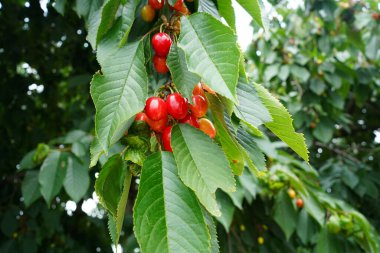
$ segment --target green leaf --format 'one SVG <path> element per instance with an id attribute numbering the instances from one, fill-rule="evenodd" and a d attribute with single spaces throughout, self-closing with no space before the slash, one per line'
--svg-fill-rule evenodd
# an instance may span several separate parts
<path id="1" fill-rule="evenodd" d="M 311 216 L 318 222 L 320 226 L 323 226 L 325 222 L 325 211 L 320 204 L 315 196 L 311 193 L 312 194 L 308 194 L 308 196 L 301 194 L 304 202 L 304 207 L 309 214 Z"/>
<path id="2" fill-rule="evenodd" d="M 39 171 L 28 171 L 25 175 L 24 179 L 21 186 L 22 195 L 24 199 L 25 206 L 28 207 L 41 196 L 39 182 L 38 180 L 39 176 Z"/>
<path id="3" fill-rule="evenodd" d="M 216 6 L 213 1 L 207 0 L 198 0 L 198 9 L 197 7 L 198 12 L 204 12 L 210 14 L 215 17 L 215 18 L 220 19 L 220 18 L 217 7 Z"/>
<path id="4" fill-rule="evenodd" d="M 88 40 L 94 49 L 95 49 L 97 45 L 100 40 L 107 32 L 112 26 L 117 11 L 120 5 L 120 0 L 106 0 L 101 8 L 97 11 L 91 14 L 89 20 L 89 24 L 87 40 Z"/>
<path id="5" fill-rule="evenodd" d="M 315 94 L 320 95 L 325 91 L 326 87 L 325 83 L 320 79 L 318 78 L 312 78 L 310 82 L 310 88 Z"/>
<path id="6" fill-rule="evenodd" d="M 101 5 L 102 7 L 103 0 L 85 0 L 87 1 L 80 0 L 76 0 L 75 3 L 75 9 L 78 15 L 79 16 L 83 17 L 86 21 L 87 22 L 92 13 L 93 13 L 100 9 Z"/>
<path id="7" fill-rule="evenodd" d="M 103 75 L 99 73 L 95 74 L 91 83 L 91 93 L 96 109 L 95 126 L 96 134 L 105 152 L 107 153 L 109 146 L 116 142 L 124 133 L 125 131 L 133 121 L 135 115 L 143 109 L 147 95 L 147 75 L 144 64 L 144 50 L 142 41 L 138 41 L 127 45 L 117 50 L 113 53 L 100 61 Z M 107 50 L 106 44 L 100 46 L 103 50 Z"/>
<path id="8" fill-rule="evenodd" d="M 200 204 L 192 191 L 185 186 L 178 177 L 175 163 L 172 154 L 167 152 L 159 152 L 148 157 L 144 163 L 138 193 L 133 212 L 134 220 L 134 230 L 142 252 L 156 253 L 197 252 L 210 252 L 210 235 L 203 216 Z"/>
<path id="9" fill-rule="evenodd" d="M 200 201 L 213 216 L 220 216 L 221 214 L 215 199 L 215 191 L 219 188 L 227 192 L 232 192 L 236 190 L 235 185 L 235 181 L 233 176 L 227 159 L 219 146 L 212 141 L 208 136 L 201 131 L 187 124 L 180 124 L 172 128 L 171 143 L 174 155 L 178 168 L 178 173 L 183 182 L 194 191 Z"/>
<path id="10" fill-rule="evenodd" d="M 289 76 L 290 72 L 290 69 L 289 65 L 282 65 L 279 70 L 278 76 L 282 81 L 286 81 Z"/>
<path id="11" fill-rule="evenodd" d="M 134 22 L 136 9 L 140 1 L 138 0 L 128 0 L 126 4 L 123 8 L 121 17 L 122 21 L 122 25 L 119 34 L 121 33 L 120 39 L 119 46 L 120 47 L 124 46 L 128 39 L 129 34 L 131 29 Z"/>
<path id="12" fill-rule="evenodd" d="M 298 236 L 301 240 L 303 244 L 307 245 L 311 241 L 313 237 L 318 231 L 318 227 L 316 224 L 310 217 L 305 210 L 306 209 L 302 209 L 299 213 L 298 219 L 296 232 Z"/>
<path id="13" fill-rule="evenodd" d="M 245 195 L 244 195 L 245 193 L 243 188 L 238 179 L 236 182 L 236 191 L 231 193 L 227 193 L 228 195 L 231 199 L 235 207 L 240 208 L 238 209 L 243 210 L 243 203 Z M 240 176 L 236 178 L 239 179 L 240 177 Z"/>
<path id="14" fill-rule="evenodd" d="M 219 253 L 219 245 L 216 227 L 215 223 L 212 216 L 203 208 L 202 207 L 202 211 L 211 239 L 211 253 Z"/>
<path id="15" fill-rule="evenodd" d="M 327 143 L 332 139 L 334 132 L 335 129 L 334 124 L 330 119 L 326 117 L 322 117 L 316 126 L 314 130 L 313 128 L 313 136 L 317 138 L 319 140 L 325 143 Z"/>
<path id="16" fill-rule="evenodd" d="M 55 2 L 54 0 L 54 4 L 53 6 L 56 11 L 63 16 L 65 12 L 65 7 L 67 0 L 56 0 Z"/>
<path id="17" fill-rule="evenodd" d="M 200 81 L 200 77 L 193 73 L 188 70 L 188 69 L 183 51 L 179 48 L 178 48 L 176 44 L 173 44 L 170 49 L 170 51 L 167 60 L 167 65 L 170 70 L 172 77 L 173 81 L 180 92 L 191 101 L 192 93 L 195 85 Z"/>
<path id="18" fill-rule="evenodd" d="M 51 201 L 59 192 L 63 184 L 64 179 L 66 174 L 67 166 L 67 153 L 63 152 L 56 151 L 52 151 L 46 158 L 41 166 L 39 176 L 39 183 L 41 187 L 40 190 L 43 197 L 49 206 Z"/>
<path id="19" fill-rule="evenodd" d="M 101 204 L 115 217 L 117 216 L 117 212 L 118 206 L 122 193 L 124 177 L 127 167 L 126 163 L 119 154 L 114 154 L 116 155 L 111 156 L 105 164 L 100 172 L 98 177 L 95 183 L 95 189 L 96 193 L 99 198 Z"/>
<path id="20" fill-rule="evenodd" d="M 324 227 L 319 234 L 319 237 L 315 250 L 316 253 L 333 253 L 342 252 L 342 251 L 339 246 L 338 241 L 334 235 L 330 234 L 327 228 L 328 227 Z"/>
<path id="21" fill-rule="evenodd" d="M 236 88 L 238 76 L 238 70 L 240 57 L 240 53 L 237 46 L 235 36 L 232 30 L 210 15 L 203 13 L 197 13 L 188 17 L 184 16 L 181 19 L 181 34 L 179 39 L 178 46 L 184 50 L 187 65 L 189 70 L 199 75 L 208 86 L 218 93 L 233 101 L 236 101 Z"/>
<path id="22" fill-rule="evenodd" d="M 95 166 L 97 163 L 102 154 L 104 154 L 104 151 L 97 137 L 95 135 L 94 138 L 90 146 L 90 156 L 91 154 L 90 166 L 89 166 L 90 168 Z"/>
<path id="23" fill-rule="evenodd" d="M 37 164 L 33 161 L 34 153 L 35 155 L 35 150 L 32 150 L 25 155 L 20 162 L 20 166 L 19 169 L 22 170 L 26 170 L 34 168 Z"/>
<path id="24" fill-rule="evenodd" d="M 218 191 L 216 195 L 217 195 L 218 204 L 219 204 L 222 214 L 221 216 L 215 218 L 219 221 L 218 222 L 222 224 L 226 231 L 229 232 L 230 227 L 233 219 L 235 208 L 231 200 L 228 195 L 220 191 Z"/>
<path id="25" fill-rule="evenodd" d="M 284 190 L 281 190 L 275 199 L 274 214 L 274 219 L 284 232 L 287 239 L 288 240 L 293 233 L 296 227 L 297 218 L 297 214 L 291 201 L 287 194 Z"/>
<path id="26" fill-rule="evenodd" d="M 66 175 L 64 181 L 64 186 L 65 190 L 70 197 L 76 202 L 77 202 L 84 196 L 88 189 L 90 181 L 90 178 L 88 173 L 87 166 L 76 157 L 72 155 L 68 157 L 67 170 Z"/>
<path id="27" fill-rule="evenodd" d="M 207 98 L 209 102 L 209 107 L 212 113 L 213 122 L 217 133 L 216 138 L 221 145 L 223 150 L 226 155 L 231 167 L 234 174 L 237 175 L 241 175 L 244 168 L 244 157 L 241 151 L 241 147 L 240 146 L 229 130 L 224 119 L 224 108 L 222 104 L 216 96 L 207 94 Z"/>
<path id="28" fill-rule="evenodd" d="M 309 79 L 310 75 L 310 73 L 306 68 L 298 66 L 299 65 L 291 65 L 290 67 L 290 71 L 292 74 L 303 82 L 305 82 Z"/>
<path id="29" fill-rule="evenodd" d="M 221 16 L 225 19 L 227 23 L 234 31 L 236 30 L 235 23 L 235 14 L 234 9 L 232 5 L 232 1 L 230 0 L 217 0 L 218 5 L 218 9 Z"/>
<path id="30" fill-rule="evenodd" d="M 253 18 L 264 30 L 268 31 L 269 27 L 269 22 L 266 15 L 263 12 L 265 9 L 261 1 L 262 0 L 237 0 L 237 1 Z"/>
<path id="31" fill-rule="evenodd" d="M 235 105 L 234 113 L 237 117 L 251 126 L 256 128 L 261 125 L 267 122 L 272 121 L 272 118 L 267 108 L 263 104 L 260 99 L 253 85 L 248 84 L 243 76 L 239 76 L 239 79 L 237 87 L 237 97 L 240 105 Z"/>
<path id="32" fill-rule="evenodd" d="M 380 48 L 380 37 L 378 34 L 374 33 L 373 33 L 370 38 L 366 45 L 365 52 L 367 57 L 372 60 L 376 60 L 378 56 L 378 52 Z"/>
<path id="33" fill-rule="evenodd" d="M 242 146 L 249 157 L 252 161 L 255 167 L 253 170 L 254 174 L 256 169 L 261 170 L 265 170 L 266 168 L 266 161 L 265 157 L 263 153 L 260 149 L 252 136 L 248 133 L 241 127 L 239 127 L 238 130 L 236 137 L 241 146 Z M 252 170 L 251 166 L 248 167 Z"/>
<path id="34" fill-rule="evenodd" d="M 256 89 L 263 103 L 269 111 L 274 121 L 272 122 L 265 123 L 265 126 L 269 129 L 275 134 L 283 141 L 293 150 L 301 157 L 306 161 L 309 161 L 308 152 L 303 134 L 295 132 L 294 128 L 292 124 L 292 120 L 291 116 L 285 107 L 262 86 L 258 84 L 255 84 Z"/>

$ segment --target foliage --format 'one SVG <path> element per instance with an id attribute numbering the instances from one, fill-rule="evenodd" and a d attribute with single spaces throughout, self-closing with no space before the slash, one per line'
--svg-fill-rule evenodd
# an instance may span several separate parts
<path id="1" fill-rule="evenodd" d="M 377 233 L 364 216 L 344 202 L 326 193 L 320 186 L 317 172 L 307 162 L 309 158 L 304 138 L 293 128 L 291 116 L 281 103 L 261 85 L 252 83 L 246 76 L 242 54 L 237 46 L 234 34 L 233 9 L 229 2 L 200 0 L 186 3 L 191 15 L 180 15 L 181 31 L 178 38 L 168 23 L 179 19 L 167 6 L 160 12 L 169 18 L 147 23 L 142 21 L 140 11 L 146 1 L 109 1 L 55 1 L 55 8 L 68 20 L 74 12 L 83 19 L 88 31 L 87 38 L 95 51 L 101 69 L 92 77 L 90 92 L 96 109 L 94 132 L 89 124 L 75 124 L 70 120 L 73 131 L 66 128 L 61 132 L 55 132 L 34 150 L 26 154 L 20 164 L 19 177 L 23 177 L 22 190 L 25 214 L 18 208 L 9 206 L 2 216 L 2 233 L 7 236 L 1 243 L 1 252 L 30 251 L 29 244 L 33 245 L 35 251 L 48 249 L 47 252 L 94 252 L 96 247 L 107 252 L 111 243 L 105 237 L 104 222 L 77 213 L 72 219 L 63 214 L 61 201 L 66 202 L 70 198 L 78 202 L 88 197 L 94 184 L 97 196 L 104 209 L 98 209 L 101 219 L 107 211 L 109 235 L 116 246 L 120 242 L 127 253 L 138 247 L 144 252 L 263 252 L 341 252 L 379 252 L 379 239 Z M 165 88 L 176 88 L 189 98 L 192 89 L 198 80 L 202 80 L 218 94 L 206 94 L 210 107 L 208 117 L 212 118 L 217 130 L 215 141 L 191 125 L 177 124 L 172 128 L 172 153 L 161 151 L 160 135 L 150 131 L 144 122 L 134 122 L 135 114 L 143 110 L 147 94 L 157 94 Z M 171 33 L 174 41 L 170 52 L 168 64 L 171 72 L 164 75 L 157 74 L 151 64 L 152 49 L 149 36 L 161 29 Z M 266 27 L 265 15 L 259 7 L 261 2 L 238 0 L 240 4 L 252 15 L 257 24 Z M 306 82 L 311 74 L 307 75 L 304 68 L 294 65 L 288 72 Z M 297 208 L 294 201 L 287 192 L 290 187 L 304 202 L 304 208 Z M 88 92 L 78 92 L 78 99 L 82 104 L 81 110 L 86 111 L 88 104 Z M 81 123 L 86 121 L 82 114 L 67 113 Z M 292 150 L 306 161 L 302 162 L 288 154 Z M 86 235 L 86 240 L 75 241 L 75 233 Z M 276 135 L 285 142 L 272 142 L 272 134 Z M 169 86 L 171 77 L 181 83 Z M 38 228 L 38 219 L 44 219 L 43 228 Z M 269 69 L 276 74 L 276 65 L 271 63 Z M 231 27 L 223 24 L 219 15 L 223 16 Z M 83 54 L 86 63 L 93 56 Z M 285 98 L 294 98 L 280 89 Z M 134 231 L 138 245 L 132 231 L 132 206 Z M 42 196 L 51 209 L 41 202 Z M 19 205 L 19 200 L 15 199 L 12 205 Z M 255 64 L 262 62 L 254 56 Z M 72 69 L 64 78 L 74 74 Z M 216 226 L 215 219 L 224 226 Z M 68 80 L 62 86 L 68 88 Z M 91 165 L 93 171 L 85 171 Z M 38 240 L 30 242 L 38 234 Z M 276 53 L 271 48 L 267 53 Z M 69 100 L 76 109 L 75 102 Z"/>

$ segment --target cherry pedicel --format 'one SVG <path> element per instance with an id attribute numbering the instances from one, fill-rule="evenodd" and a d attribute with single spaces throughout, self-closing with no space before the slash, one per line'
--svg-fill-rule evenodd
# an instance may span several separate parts
<path id="1" fill-rule="evenodd" d="M 146 102 L 145 108 L 145 112 L 149 119 L 156 121 L 160 120 L 166 117 L 167 119 L 167 109 L 166 104 L 164 100 L 158 97 L 150 97 Z"/>
<path id="2" fill-rule="evenodd" d="M 178 93 L 171 93 L 166 99 L 166 104 L 168 112 L 173 118 L 179 120 L 185 118 L 188 112 L 188 104 L 185 98 L 183 97 Z"/>
<path id="3" fill-rule="evenodd" d="M 165 57 L 168 55 L 172 42 L 172 41 L 170 37 L 167 33 L 161 32 L 156 34 L 155 34 L 152 39 L 152 45 L 154 50 L 158 56 Z"/>
<path id="4" fill-rule="evenodd" d="M 162 134 L 162 138 L 164 149 L 167 151 L 172 152 L 171 141 L 171 134 L 172 126 L 165 126 L 167 127 L 163 130 Z"/>
<path id="5" fill-rule="evenodd" d="M 163 74 L 167 73 L 169 70 L 166 64 L 166 57 L 162 57 L 155 55 L 153 58 L 153 64 L 155 68 L 158 73 Z"/>

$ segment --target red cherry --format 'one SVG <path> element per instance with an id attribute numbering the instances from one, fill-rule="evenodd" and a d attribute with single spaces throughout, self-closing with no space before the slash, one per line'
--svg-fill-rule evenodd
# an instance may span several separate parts
<path id="1" fill-rule="evenodd" d="M 190 114 L 188 114 L 185 118 L 179 121 L 181 123 L 188 124 L 196 128 L 199 128 L 199 124 L 198 121 L 196 117 Z"/>
<path id="2" fill-rule="evenodd" d="M 160 132 L 162 132 L 165 128 L 167 125 L 168 119 L 167 115 L 162 118 L 162 119 L 155 121 L 153 120 L 148 117 L 147 118 L 147 122 L 150 127 L 153 131 Z"/>
<path id="3" fill-rule="evenodd" d="M 173 9 L 179 12 L 184 13 L 188 13 L 186 12 L 187 8 L 184 4 L 184 1 L 182 0 L 177 0 L 175 4 L 172 6 L 168 3 L 170 9 L 173 10 Z"/>
<path id="4" fill-rule="evenodd" d="M 137 114 L 135 118 L 135 121 L 142 121 L 147 122 L 147 115 L 145 113 L 141 112 Z"/>
<path id="5" fill-rule="evenodd" d="M 301 209 L 302 207 L 303 209 L 304 204 L 303 200 L 300 198 L 299 197 L 296 201 L 296 206 Z"/>
<path id="6" fill-rule="evenodd" d="M 185 118 L 188 112 L 188 105 L 186 100 L 178 93 L 173 93 L 169 95 L 168 95 L 166 99 L 166 103 L 167 109 L 169 114 L 173 116 L 173 118 L 179 120 Z"/>
<path id="7" fill-rule="evenodd" d="M 167 119 L 167 109 L 166 104 L 164 100 L 158 97 L 150 97 L 146 102 L 145 108 L 145 112 L 148 118 L 155 121 L 162 119 L 166 117 Z"/>
<path id="8" fill-rule="evenodd" d="M 165 57 L 168 55 L 172 42 L 172 41 L 170 37 L 167 33 L 161 32 L 156 34 L 155 34 L 152 39 L 152 45 L 154 50 L 158 56 Z"/>
<path id="9" fill-rule="evenodd" d="M 159 10 L 163 8 L 164 4 L 164 0 L 149 0 L 148 3 L 149 1 L 149 5 L 153 7 L 154 9 Z"/>
<path id="10" fill-rule="evenodd" d="M 172 126 L 165 126 L 167 127 L 163 130 L 162 134 L 162 138 L 164 149 L 167 151 L 172 152 L 171 141 L 171 134 Z"/>
<path id="11" fill-rule="evenodd" d="M 205 95 L 203 88 L 201 83 L 200 82 L 196 84 L 192 92 L 193 95 L 199 95 L 204 97 Z"/>
<path id="12" fill-rule="evenodd" d="M 199 129 L 205 133 L 211 138 L 214 138 L 216 135 L 216 130 L 212 122 L 209 120 L 205 118 L 200 118 L 198 122 L 199 122 Z"/>
<path id="13" fill-rule="evenodd" d="M 153 58 L 153 63 L 155 68 L 158 73 L 163 74 L 167 73 L 169 70 L 166 64 L 166 57 L 160 57 L 156 55 Z"/>
<path id="14" fill-rule="evenodd" d="M 192 97 L 193 105 L 190 104 L 189 106 L 191 110 L 193 115 L 198 118 L 203 117 L 207 112 L 208 107 L 208 103 L 206 99 L 202 96 L 198 95 L 196 95 Z"/>

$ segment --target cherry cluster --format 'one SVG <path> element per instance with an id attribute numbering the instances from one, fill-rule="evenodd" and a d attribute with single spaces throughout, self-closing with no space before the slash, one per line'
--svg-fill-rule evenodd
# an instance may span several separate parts
<path id="1" fill-rule="evenodd" d="M 216 134 L 216 129 L 211 121 L 203 117 L 206 115 L 208 108 L 208 103 L 204 92 L 204 88 L 200 82 L 194 88 L 192 94 L 192 104 L 188 103 L 187 99 L 177 92 L 171 93 L 166 96 L 166 101 L 162 98 L 155 96 L 148 98 L 144 109 L 145 113 L 141 112 L 136 115 L 135 121 L 143 121 L 147 123 L 154 132 L 162 133 L 162 143 L 165 150 L 172 152 L 171 144 L 171 134 L 172 126 L 177 123 L 181 123 L 188 124 L 196 128 L 198 128 L 205 133 L 211 138 L 214 138 Z"/>
<path id="2" fill-rule="evenodd" d="M 153 64 L 157 72 L 163 74 L 167 73 L 169 70 L 166 64 L 167 55 L 169 54 L 170 48 L 172 44 L 172 40 L 168 34 L 164 32 L 160 32 L 160 33 L 155 34 L 152 39 L 152 45 L 155 52 L 155 54 L 153 57 Z"/>
<path id="3" fill-rule="evenodd" d="M 147 5 L 144 6 L 141 10 L 141 16 L 144 21 L 149 22 L 153 21 L 155 17 L 155 11 L 159 11 L 160 10 L 164 7 L 165 1 L 166 0 L 149 0 Z M 184 0 L 177 0 L 175 4 L 172 6 L 166 1 L 168 6 L 170 10 L 173 10 L 182 14 L 186 15 L 190 13 L 188 9 L 184 4 Z M 194 0 L 187 0 L 188 2 L 192 2 Z"/>

